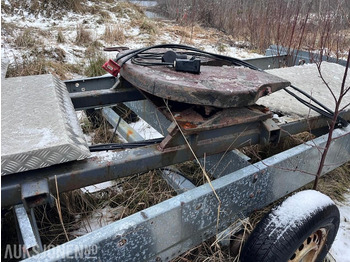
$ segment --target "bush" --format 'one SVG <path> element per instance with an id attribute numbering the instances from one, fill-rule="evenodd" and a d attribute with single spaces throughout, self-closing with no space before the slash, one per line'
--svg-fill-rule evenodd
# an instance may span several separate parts
<path id="1" fill-rule="evenodd" d="M 347 50 L 350 43 L 350 38 L 346 36 L 349 30 L 350 12 L 349 0 L 342 0 L 330 1 L 326 0 L 314 1 L 289 0 L 287 1 L 265 0 L 257 1 L 249 0 L 245 1 L 237 0 L 223 0 L 219 1 L 205 0 L 158 0 L 159 6 L 164 14 L 184 24 L 194 24 L 197 22 L 206 25 L 215 27 L 234 36 L 236 40 L 242 40 L 250 42 L 252 48 L 263 52 L 269 45 L 274 44 L 280 45 L 291 48 L 308 50 L 326 48 L 337 55 Z"/>

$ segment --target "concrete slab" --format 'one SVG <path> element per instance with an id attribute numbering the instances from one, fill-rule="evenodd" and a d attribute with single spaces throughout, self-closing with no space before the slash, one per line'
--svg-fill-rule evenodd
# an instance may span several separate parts
<path id="1" fill-rule="evenodd" d="M 331 94 L 322 80 L 317 69 L 316 64 L 304 64 L 306 65 L 268 70 L 265 70 L 269 73 L 288 80 L 295 86 L 312 96 L 332 110 L 335 108 L 335 102 Z M 274 113 L 280 113 L 283 115 L 282 120 L 290 121 L 311 116 L 320 115 L 314 111 L 310 111 L 309 108 L 302 104 L 293 97 L 283 90 L 281 90 L 261 98 L 256 103 L 269 107 Z M 336 96 L 338 97 L 342 83 L 345 67 L 334 63 L 322 62 L 321 67 L 321 71 L 324 78 L 331 88 Z M 343 98 L 342 105 L 344 106 L 350 103 L 350 92 Z M 350 75 L 347 76 L 346 86 L 350 86 Z M 311 102 L 306 97 L 302 96 L 306 101 Z M 294 92 L 299 95 L 299 93 L 290 88 Z"/>
<path id="2" fill-rule="evenodd" d="M 63 82 L 51 75 L 40 75 L 38 76 L 30 76 L 2 79 L 1 88 L 1 174 L 3 175 L 41 168 L 69 161 L 82 159 L 88 157 L 90 153 L 88 146 L 84 138 L 74 109 L 67 90 Z"/>

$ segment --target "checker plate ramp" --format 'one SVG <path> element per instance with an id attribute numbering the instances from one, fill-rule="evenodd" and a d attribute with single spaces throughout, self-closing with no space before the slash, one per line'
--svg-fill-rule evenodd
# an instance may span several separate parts
<path id="1" fill-rule="evenodd" d="M 221 108 L 240 107 L 254 104 L 257 99 L 272 92 L 274 92 L 290 85 L 290 82 L 279 77 L 263 72 L 242 67 L 224 66 L 209 66 L 201 65 L 201 74 L 195 74 L 179 72 L 175 71 L 174 68 L 163 66 L 142 66 L 133 64 L 129 61 L 122 66 L 121 76 L 136 87 L 155 96 L 179 102 L 200 105 L 208 105 Z"/>
<path id="2" fill-rule="evenodd" d="M 41 168 L 69 161 L 84 159 L 90 155 L 88 146 L 83 136 L 76 114 L 65 85 L 63 82 L 51 75 L 41 75 L 37 76 L 31 76 L 2 79 L 1 92 L 1 173 L 3 175 Z"/>

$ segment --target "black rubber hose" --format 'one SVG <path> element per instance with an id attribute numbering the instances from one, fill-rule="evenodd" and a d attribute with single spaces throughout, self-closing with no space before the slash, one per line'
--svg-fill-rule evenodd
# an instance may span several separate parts
<path id="1" fill-rule="evenodd" d="M 162 138 L 158 138 L 154 139 L 148 140 L 143 141 L 126 143 L 118 144 L 119 143 L 101 144 L 89 146 L 90 152 L 94 152 L 110 150 L 123 149 L 141 147 L 151 145 L 159 143 L 164 139 Z"/>

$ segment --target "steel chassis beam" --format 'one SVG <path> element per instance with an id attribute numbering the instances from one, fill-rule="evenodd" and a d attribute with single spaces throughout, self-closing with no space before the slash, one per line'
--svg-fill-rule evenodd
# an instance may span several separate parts
<path id="1" fill-rule="evenodd" d="M 71 162 L 31 171 L 13 174 L 2 177 L 2 207 L 10 206 L 18 204 L 23 201 L 23 185 L 30 183 L 39 183 L 44 180 L 47 181 L 50 192 L 56 192 L 56 178 L 59 192 L 64 192 L 134 174 L 146 172 L 150 170 L 194 159 L 194 157 L 181 136 L 177 136 L 174 143 L 178 143 L 171 147 L 167 148 L 162 151 L 158 149 L 158 145 L 154 145 L 115 152 L 109 152 L 108 159 L 105 152 L 92 154 L 94 156 L 84 160 Z M 247 145 L 260 143 L 260 122 L 254 122 L 249 124 L 245 124 L 223 128 L 216 130 L 210 130 L 189 136 L 188 139 L 198 157 L 224 152 L 230 148 L 232 149 Z"/>
<path id="2" fill-rule="evenodd" d="M 326 61 L 339 64 L 345 66 L 347 61 L 345 60 L 339 59 L 325 55 L 324 54 L 321 58 L 319 54 L 310 52 L 309 51 L 305 51 L 284 47 L 282 46 L 272 45 L 266 50 L 265 54 L 267 58 L 282 57 L 287 57 L 286 62 L 287 60 L 286 66 L 300 65 L 301 64 L 308 63 L 312 63 L 319 62 L 322 57 L 322 61 Z M 270 69 L 268 68 L 261 68 L 264 69 Z"/>
<path id="3" fill-rule="evenodd" d="M 322 149 L 327 141 L 327 134 L 311 141 L 234 172 L 212 181 L 212 184 L 221 201 L 219 217 L 218 212 L 219 203 L 210 186 L 206 184 L 196 188 L 95 231 L 31 258 L 26 261 L 67 261 L 72 259 L 90 259 L 94 261 L 108 261 L 117 259 L 121 261 L 168 261 L 207 239 L 228 227 L 238 219 L 245 216 L 255 209 L 263 207 L 306 184 L 314 179 L 313 174 L 317 171 Z M 324 173 L 328 172 L 350 159 L 350 127 L 334 130 L 334 138 L 326 160 Z"/>
<path id="4" fill-rule="evenodd" d="M 177 136 L 176 144 L 162 152 L 158 150 L 157 145 L 115 152 L 107 160 L 104 154 L 94 154 L 94 157 L 84 160 L 71 162 L 37 170 L 14 174 L 2 177 L 1 201 L 3 207 L 11 206 L 27 202 L 25 188 L 27 184 L 48 184 L 49 192 L 56 192 L 55 177 L 57 178 L 59 192 L 64 192 L 138 173 L 142 173 L 154 169 L 192 160 L 193 156 L 181 136 Z M 261 130 L 262 126 L 260 122 L 249 123 L 223 128 L 216 130 L 210 130 L 188 136 L 188 138 L 198 157 L 215 154 L 229 150 L 228 146 L 231 145 L 230 149 L 238 148 L 247 145 L 260 143 L 263 139 Z M 295 122 L 280 126 L 281 130 L 281 137 L 302 132 L 302 131 L 323 129 L 323 133 L 327 132 L 327 128 L 329 124 L 329 120 L 322 117 L 315 117 L 309 119 Z M 153 118 L 154 122 L 152 126 L 163 133 L 168 131 L 165 128 L 169 121 L 157 114 Z M 149 101 L 134 102 L 127 104 L 138 103 L 139 111 L 143 105 L 148 108 Z M 42 200 L 37 197 L 47 197 L 49 193 L 42 194 L 39 191 L 40 195 L 36 194 L 35 202 Z M 345 119 L 350 120 L 350 111 L 342 113 Z M 127 95 L 130 92 L 139 92 L 135 88 L 127 87 Z M 118 92 L 123 97 L 125 90 L 111 91 Z M 79 95 L 84 95 L 88 92 L 80 92 Z M 120 102 L 125 102 L 124 98 L 117 101 Z M 156 127 L 156 123 L 160 123 L 161 126 Z"/>
<path id="5" fill-rule="evenodd" d="M 70 97 L 74 106 L 76 110 L 84 110 L 92 108 L 102 107 L 115 105 L 122 102 L 140 100 L 145 99 L 143 95 L 135 88 L 119 88 L 117 89 L 107 89 L 95 90 L 82 92 L 70 93 Z"/>
<path id="6" fill-rule="evenodd" d="M 85 92 L 98 90 L 102 90 L 111 88 L 117 84 L 118 84 L 118 79 L 115 77 L 109 74 L 103 76 L 86 78 L 82 79 L 78 79 L 68 80 L 64 81 L 67 87 L 68 92 L 70 93 L 81 92 Z"/>

